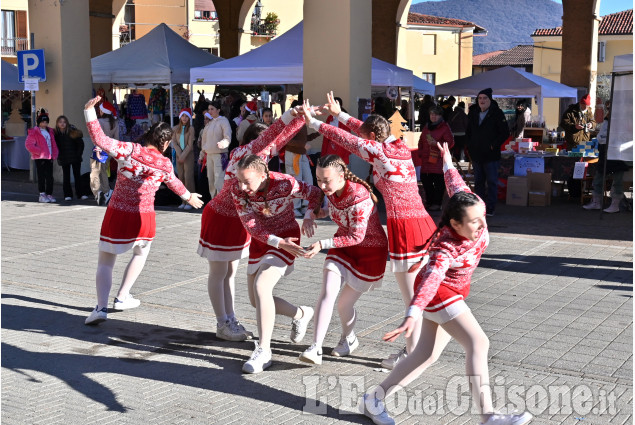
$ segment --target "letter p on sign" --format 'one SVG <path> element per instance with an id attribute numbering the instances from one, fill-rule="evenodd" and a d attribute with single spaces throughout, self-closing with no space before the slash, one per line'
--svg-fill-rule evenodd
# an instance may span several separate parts
<path id="1" fill-rule="evenodd" d="M 33 49 L 35 50 L 17 51 L 19 82 L 24 82 L 25 78 L 32 78 L 39 79 L 40 82 L 46 81 L 46 75 L 44 55 L 44 49 Z"/>

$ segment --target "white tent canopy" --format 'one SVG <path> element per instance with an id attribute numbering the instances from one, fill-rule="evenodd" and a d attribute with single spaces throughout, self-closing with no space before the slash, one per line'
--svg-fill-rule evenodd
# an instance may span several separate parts
<path id="1" fill-rule="evenodd" d="M 617 56 L 614 58 L 611 107 L 611 117 L 608 135 L 608 144 L 607 159 L 614 160 L 633 161 L 633 54 Z"/>
<path id="2" fill-rule="evenodd" d="M 303 22 L 300 22 L 290 30 L 268 43 L 242 55 L 226 60 L 222 62 L 200 67 L 193 67 L 190 71 L 190 83 L 195 84 L 250 85 L 272 85 L 303 84 Z M 398 67 L 389 63 L 372 58 L 371 86 L 390 86 L 413 87 L 413 71 Z"/>
<path id="3" fill-rule="evenodd" d="M 222 59 L 204 51 L 190 43 L 167 26 L 163 22 L 144 36 L 116 50 L 96 57 L 91 60 L 93 83 L 170 84 L 180 83 L 185 84 L 189 83 L 190 68 L 222 61 Z"/>
<path id="4" fill-rule="evenodd" d="M 434 95 L 435 93 L 435 86 L 431 83 L 418 77 L 413 75 L 414 82 L 414 86 L 413 88 L 416 93 Z"/>
<path id="5" fill-rule="evenodd" d="M 494 97 L 532 97 L 537 99 L 539 116 L 542 117 L 543 103 L 543 98 L 571 98 L 577 100 L 577 93 L 576 89 L 536 75 L 514 68 L 507 66 L 490 71 L 485 72 L 437 86 L 435 91 L 436 95 L 452 95 L 476 97 L 480 91 L 486 88 L 492 88 Z"/>
<path id="6" fill-rule="evenodd" d="M 1 67 L 1 90 L 24 90 L 24 84 L 19 82 L 18 69 L 17 67 L 3 60 Z"/>
<path id="7" fill-rule="evenodd" d="M 615 56 L 614 58 L 613 73 L 624 72 L 633 72 L 633 54 L 627 54 L 625 55 Z"/>

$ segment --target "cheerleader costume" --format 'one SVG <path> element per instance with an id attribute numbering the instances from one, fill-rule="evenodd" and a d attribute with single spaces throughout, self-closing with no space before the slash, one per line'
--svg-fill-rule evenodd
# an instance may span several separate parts
<path id="1" fill-rule="evenodd" d="M 293 118 L 289 111 L 260 134 L 258 138 L 246 145 L 241 146 L 234 149 L 224 175 L 224 183 L 221 190 L 207 205 L 203 211 L 198 249 L 198 254 L 210 261 L 218 261 L 229 262 L 241 259 L 248 255 L 251 238 L 238 216 L 231 194 L 231 187 L 236 183 L 236 163 L 249 154 L 255 154 L 267 162 L 271 155 L 271 151 L 280 149 L 298 132 L 305 122 L 301 117 Z"/>
<path id="2" fill-rule="evenodd" d="M 294 216 L 293 200 L 302 199 L 310 201 L 305 218 L 319 205 L 322 191 L 318 188 L 309 184 L 297 181 L 294 176 L 275 172 L 269 172 L 268 187 L 263 190 L 250 195 L 240 190 L 237 179 L 231 186 L 231 191 L 237 213 L 243 225 L 253 238 L 249 250 L 249 261 L 247 271 L 248 275 L 255 274 L 262 265 L 268 264 L 274 267 L 280 272 L 281 276 L 285 276 L 292 272 L 295 258 L 285 250 L 278 248 L 280 240 L 290 237 L 297 238 L 296 244 L 300 244 L 300 228 Z M 270 212 L 268 216 L 262 213 L 267 207 Z"/>
<path id="3" fill-rule="evenodd" d="M 163 182 L 184 201 L 190 200 L 191 194 L 176 177 L 170 160 L 157 150 L 140 146 L 139 144 L 111 139 L 105 135 L 97 119 L 93 108 L 85 111 L 88 131 L 93 142 L 118 162 L 117 183 L 107 208 L 101 227 L 99 249 L 113 254 L 121 254 L 132 248 L 144 250 L 148 250 L 156 232 L 156 226 L 154 206 L 155 193 Z"/>
<path id="4" fill-rule="evenodd" d="M 428 263 L 418 274 L 415 281 L 415 294 L 406 315 L 417 318 L 421 316 L 441 324 L 453 319 L 470 308 L 463 302 L 469 293 L 471 277 L 479 262 L 482 254 L 489 243 L 489 233 L 485 226 L 476 240 L 472 241 L 459 235 L 450 226 L 444 226 L 440 231 L 438 237 L 429 250 L 430 259 Z M 451 196 L 460 191 L 471 192 L 454 167 L 445 167 L 444 177 L 449 196 Z M 480 204 L 485 212 L 485 205 L 479 197 Z"/>
<path id="5" fill-rule="evenodd" d="M 408 147 L 399 139 L 390 136 L 383 142 L 362 139 L 336 127 L 312 119 L 310 126 L 350 152 L 356 154 L 373 166 L 373 182 L 383 196 L 386 206 L 388 238 L 392 272 L 407 272 L 410 266 L 422 260 L 426 256 L 425 243 L 436 229 L 436 225 L 423 206 L 418 190 L 415 170 Z M 337 119 L 357 134 L 363 122 L 341 111 Z"/>
<path id="6" fill-rule="evenodd" d="M 329 249 L 324 265 L 324 269 L 333 271 L 341 276 L 343 281 L 358 292 L 365 292 L 380 287 L 386 267 L 386 260 L 388 253 L 388 241 L 379 220 L 377 209 L 367 189 L 362 185 L 347 180 L 341 196 L 334 194 L 328 196 L 328 211 L 333 221 L 338 225 L 338 229 L 333 238 L 319 241 L 323 249 Z"/>

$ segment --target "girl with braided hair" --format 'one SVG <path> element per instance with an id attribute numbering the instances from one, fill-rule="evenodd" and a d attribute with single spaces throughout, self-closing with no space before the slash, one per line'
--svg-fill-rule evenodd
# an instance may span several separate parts
<path id="1" fill-rule="evenodd" d="M 466 352 L 466 374 L 470 379 L 470 385 L 473 399 L 480 411 L 481 420 L 484 425 L 520 425 L 528 423 L 533 416 L 528 413 L 517 415 L 505 415 L 494 412 L 489 382 L 488 355 L 489 341 L 464 300 L 470 291 L 470 280 L 489 241 L 489 236 L 485 216 L 485 203 L 469 189 L 452 164 L 452 158 L 448 145 L 436 145 L 443 156 L 443 166 L 446 185 L 450 199 L 444 211 L 437 231 L 431 236 L 430 260 L 417 275 L 415 294 L 406 313 L 406 317 L 398 328 L 385 334 L 384 341 L 393 341 L 403 332 L 408 336 L 414 332 L 417 319 L 422 317 L 421 334 L 416 348 L 402 361 L 398 363 L 387 378 L 374 390 L 364 395 L 359 406 L 360 412 L 371 418 L 377 424 L 395 424 L 394 420 L 386 413 L 384 402 L 385 397 L 413 381 L 435 361 L 449 341 L 449 337 L 456 339 Z M 439 338 L 442 328 L 445 336 Z"/>
<path id="2" fill-rule="evenodd" d="M 306 235 L 313 229 L 314 221 L 310 211 L 317 211 L 321 205 L 323 194 L 317 187 L 296 180 L 293 176 L 269 171 L 265 160 L 256 155 L 248 154 L 236 163 L 236 181 L 231 188 L 232 197 L 242 224 L 252 237 L 249 249 L 248 278 L 248 290 L 251 303 L 256 309 L 259 339 L 251 356 L 241 369 L 246 373 L 259 373 L 271 365 L 272 352 L 270 347 L 276 313 L 293 318 L 290 338 L 292 342 L 298 343 L 303 339 L 309 322 L 313 316 L 313 309 L 305 306 L 297 307 L 282 299 L 273 296 L 273 289 L 280 278 L 292 273 L 295 258 L 303 255 L 305 251 L 300 245 L 300 229 L 294 216 L 293 200 L 300 199 L 309 201 L 309 207 L 302 226 Z"/>
<path id="3" fill-rule="evenodd" d="M 121 286 L 114 300 L 113 310 L 125 310 L 140 306 L 140 301 L 132 297 L 130 290 L 143 268 L 156 232 L 154 205 L 155 194 L 162 181 L 184 201 L 195 208 L 199 208 L 203 205 L 199 194 L 189 192 L 174 174 L 171 162 L 163 154 L 171 142 L 172 131 L 167 123 L 155 123 L 145 135 L 145 147 L 134 143 L 120 141 L 107 137 L 98 122 L 94 107 L 101 100 L 98 95 L 87 103 L 84 111 L 90 136 L 95 145 L 118 161 L 117 183 L 103 219 L 100 236 L 98 264 L 96 277 L 97 305 L 85 322 L 86 325 L 95 325 L 107 319 L 107 304 L 112 282 L 113 268 L 118 255 L 132 249 L 133 257 L 126 268 Z"/>
<path id="4" fill-rule="evenodd" d="M 345 113 L 330 92 L 327 96 L 327 103 L 322 107 L 359 136 L 311 118 L 309 126 L 348 151 L 357 155 L 372 165 L 372 173 L 375 186 L 382 195 L 386 206 L 388 240 L 391 266 L 405 305 L 406 307 L 414 295 L 414 282 L 418 270 L 415 266 L 423 258 L 427 260 L 425 242 L 436 229 L 436 225 L 422 204 L 417 185 L 416 173 L 409 148 L 400 140 L 391 135 L 388 120 L 378 115 L 370 115 L 363 123 Z M 406 346 L 397 353 L 382 361 L 382 366 L 391 369 L 416 347 L 419 333 L 415 331 L 406 340 Z M 420 326 L 420 320 L 416 326 Z"/>
<path id="5" fill-rule="evenodd" d="M 309 363 L 322 364 L 322 346 L 332 315 L 335 302 L 339 291 L 338 310 L 342 327 L 342 335 L 338 344 L 330 354 L 337 357 L 348 356 L 360 345 L 353 329 L 356 321 L 355 303 L 362 294 L 380 286 L 385 270 L 385 262 L 388 252 L 388 241 L 379 220 L 376 206 L 377 200 L 368 183 L 357 177 L 348 169 L 342 158 L 336 155 L 327 155 L 318 160 L 316 171 L 317 183 L 328 199 L 328 207 L 319 211 L 316 217 L 321 218 L 329 215 L 339 227 L 333 238 L 321 240 L 311 245 L 304 256 L 311 259 L 322 249 L 329 249 L 324 265 L 322 290 L 317 302 L 313 344 L 299 356 L 300 360 Z M 312 237 L 314 229 L 310 228 L 305 236 Z"/>
<path id="6" fill-rule="evenodd" d="M 221 190 L 207 205 L 203 211 L 198 249 L 198 254 L 209 261 L 208 294 L 217 320 L 216 333 L 217 338 L 230 341 L 241 341 L 251 338 L 253 334 L 245 329 L 235 316 L 234 306 L 235 280 L 239 260 L 248 255 L 251 238 L 238 216 L 231 194 L 231 188 L 236 182 L 236 163 L 247 155 L 252 154 L 268 160 L 273 150 L 281 149 L 305 124 L 303 117 L 293 117 L 298 113 L 291 109 L 285 112 L 281 118 L 268 127 L 260 123 L 251 124 L 245 132 L 242 145 L 234 149 L 224 175 L 224 182 Z"/>

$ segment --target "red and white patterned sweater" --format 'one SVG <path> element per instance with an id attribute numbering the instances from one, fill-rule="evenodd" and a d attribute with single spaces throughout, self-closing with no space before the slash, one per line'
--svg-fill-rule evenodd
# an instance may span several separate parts
<path id="1" fill-rule="evenodd" d="M 149 213 L 154 212 L 154 202 L 155 194 L 163 181 L 174 192 L 186 201 L 190 199 L 191 194 L 174 174 L 171 161 L 155 149 L 143 147 L 138 144 L 120 141 L 107 137 L 104 133 L 97 119 L 95 112 L 93 108 L 84 111 L 89 133 L 93 143 L 105 151 L 118 162 L 117 183 L 109 203 L 108 208 L 134 213 Z"/>
<path id="2" fill-rule="evenodd" d="M 430 260 L 419 273 L 415 282 L 415 294 L 406 315 L 418 318 L 436 294 L 441 284 L 459 291 L 464 289 L 470 285 L 471 277 L 479 262 L 482 255 L 489 243 L 489 235 L 487 227 L 483 228 L 476 241 L 472 241 L 459 235 L 449 226 L 445 226 L 440 230 L 437 238 L 429 249 Z M 472 193 L 454 167 L 450 167 L 444 173 L 447 190 L 450 197 L 460 191 Z M 485 205 L 479 197 L 480 202 L 485 212 Z"/>
<path id="3" fill-rule="evenodd" d="M 231 186 L 231 191 L 237 213 L 246 229 L 253 238 L 277 248 L 281 238 L 275 234 L 285 234 L 298 228 L 298 224 L 295 219 L 293 204 L 293 199 L 304 199 L 309 201 L 308 211 L 314 210 L 319 204 L 322 192 L 319 188 L 303 182 L 298 182 L 293 176 L 275 172 L 269 172 L 269 184 L 267 190 L 249 195 L 240 189 L 237 179 Z M 262 213 L 265 208 L 265 201 L 271 213 L 268 217 Z"/>
<path id="4" fill-rule="evenodd" d="M 339 248 L 351 246 L 368 247 L 378 247 L 387 246 L 388 242 L 386 235 L 380 223 L 376 206 L 372 200 L 368 191 L 365 186 L 347 180 L 341 196 L 333 195 L 328 196 L 328 211 L 333 221 L 339 226 L 333 238 L 321 240 L 322 249 Z"/>
<path id="5" fill-rule="evenodd" d="M 392 219 L 419 218 L 429 216 L 422 203 L 418 190 L 415 170 L 409 148 L 402 141 L 390 136 L 383 142 L 363 139 L 341 129 L 312 118 L 310 126 L 350 152 L 359 156 L 373 166 L 373 176 L 374 184 L 383 196 L 386 206 L 387 218 Z M 359 133 L 359 129 L 363 122 L 341 111 L 338 117 L 339 121 L 343 123 L 352 131 Z"/>
<path id="6" fill-rule="evenodd" d="M 290 113 L 286 113 L 260 134 L 258 138 L 246 145 L 240 146 L 236 148 L 232 151 L 230 160 L 225 171 L 224 182 L 223 186 L 220 192 L 208 203 L 207 207 L 211 208 L 218 214 L 230 217 L 237 217 L 237 212 L 231 194 L 231 187 L 236 183 L 236 163 L 249 154 L 254 154 L 260 157 L 267 162 L 270 158 L 272 150 L 278 151 L 284 147 L 302 127 L 305 123 L 304 119 L 300 117 L 293 118 Z"/>

